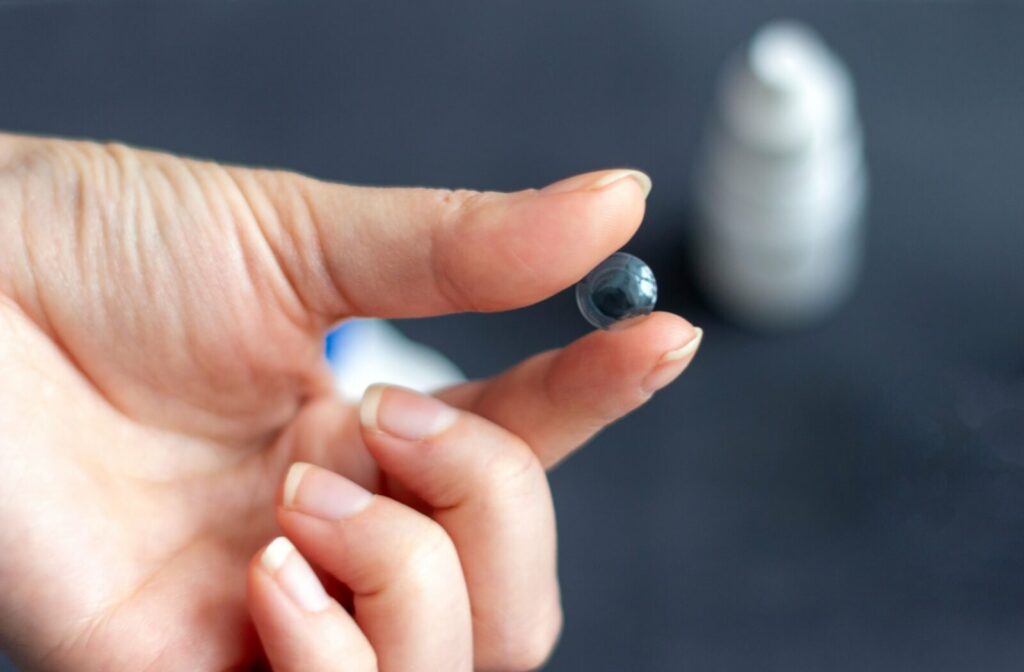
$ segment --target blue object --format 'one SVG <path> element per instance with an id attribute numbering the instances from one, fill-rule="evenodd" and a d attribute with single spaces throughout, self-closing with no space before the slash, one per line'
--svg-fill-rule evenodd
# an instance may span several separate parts
<path id="1" fill-rule="evenodd" d="M 327 334 L 325 338 L 324 353 L 327 360 L 331 362 L 336 362 L 339 358 L 341 354 L 355 337 L 359 329 L 359 325 L 358 321 L 349 320 L 343 323 Z"/>
<path id="2" fill-rule="evenodd" d="M 657 285 L 652 271 L 649 266 L 640 259 L 628 253 L 619 252 L 612 255 L 593 270 L 576 285 L 577 304 L 584 318 L 595 327 L 605 329 L 620 321 L 649 314 L 654 308 L 657 297 Z"/>

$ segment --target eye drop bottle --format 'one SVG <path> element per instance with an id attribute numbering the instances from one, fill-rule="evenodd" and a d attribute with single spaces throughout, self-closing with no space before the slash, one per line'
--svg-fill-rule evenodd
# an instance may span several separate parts
<path id="1" fill-rule="evenodd" d="M 707 295 L 727 315 L 747 326 L 768 330 L 785 330 L 818 321 L 834 310 L 849 295 L 859 271 L 862 248 L 862 226 L 867 190 L 860 123 L 857 116 L 852 83 L 847 71 L 812 30 L 790 21 L 770 24 L 759 30 L 747 46 L 728 61 L 720 77 L 717 106 L 708 130 L 697 174 L 696 200 L 698 213 L 695 246 L 697 270 Z"/>

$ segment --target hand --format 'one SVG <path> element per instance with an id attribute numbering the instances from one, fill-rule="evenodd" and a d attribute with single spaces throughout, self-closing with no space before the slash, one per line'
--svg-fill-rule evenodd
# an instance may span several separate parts
<path id="1" fill-rule="evenodd" d="M 591 173 L 536 190 L 510 194 L 366 188 L 327 184 L 290 173 L 228 167 L 112 145 L 0 136 L 0 548 L 0 642 L 24 667 L 61 670 L 222 669 L 247 665 L 265 654 L 279 669 L 407 670 L 512 669 L 538 665 L 550 651 L 559 628 L 553 515 L 542 468 L 553 465 L 609 422 L 636 407 L 685 368 L 700 334 L 681 318 L 658 312 L 622 330 L 593 333 L 564 349 L 540 354 L 490 380 L 472 382 L 441 393 L 446 405 L 397 388 L 372 388 L 360 411 L 336 399 L 322 353 L 323 332 L 349 315 L 392 317 L 509 309 L 536 302 L 569 285 L 630 238 L 642 219 L 646 178 L 622 171 Z M 309 577 L 304 555 L 321 570 L 327 593 L 355 604 L 354 618 Z M 261 550 L 281 529 L 299 550 L 283 541 Z"/>

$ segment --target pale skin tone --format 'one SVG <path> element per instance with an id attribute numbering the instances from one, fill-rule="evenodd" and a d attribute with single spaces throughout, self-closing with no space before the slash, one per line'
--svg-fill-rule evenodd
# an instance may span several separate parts
<path id="1" fill-rule="evenodd" d="M 649 180 L 619 169 L 579 175 L 543 189 L 511 193 L 361 188 L 324 183 L 287 172 L 236 168 L 113 145 L 0 135 L 0 608 L 0 644 L 27 670 L 245 670 L 260 661 L 282 671 L 525 670 L 542 665 L 557 640 L 562 618 L 556 578 L 554 517 L 545 472 L 603 427 L 637 407 L 681 373 L 692 358 L 701 333 L 677 315 L 658 313 L 532 358 L 488 380 L 470 382 L 428 398 L 397 388 L 373 388 L 359 407 L 337 400 L 322 355 L 323 333 L 350 316 L 410 317 L 465 311 L 499 311 L 532 304 L 570 285 L 632 237 L 642 218 Z"/>

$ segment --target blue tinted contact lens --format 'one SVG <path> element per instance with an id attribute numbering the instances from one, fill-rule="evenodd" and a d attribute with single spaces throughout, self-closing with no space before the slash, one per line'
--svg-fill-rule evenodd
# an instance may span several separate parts
<path id="1" fill-rule="evenodd" d="M 597 328 L 606 329 L 618 321 L 652 313 L 657 297 L 657 286 L 652 270 L 640 259 L 627 253 L 620 252 L 614 254 L 599 265 L 576 285 L 576 297 L 579 308 L 585 319 Z"/>

